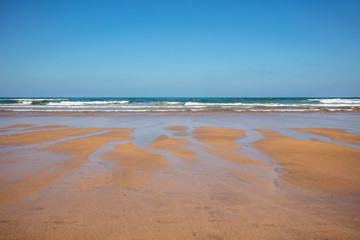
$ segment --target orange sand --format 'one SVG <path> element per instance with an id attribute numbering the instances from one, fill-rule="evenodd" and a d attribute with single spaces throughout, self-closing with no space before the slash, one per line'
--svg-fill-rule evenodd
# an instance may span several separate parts
<path id="1" fill-rule="evenodd" d="M 301 140 L 280 135 L 273 131 L 267 130 L 259 130 L 267 137 L 254 145 L 272 157 L 283 166 L 285 183 L 288 183 L 294 186 L 298 186 L 315 191 L 319 191 L 334 195 L 340 195 L 358 198 L 360 199 L 360 149 L 353 148 L 335 144 L 318 141 L 311 141 Z M 334 138 L 339 135 L 335 130 Z M 329 136 L 330 131 L 326 132 Z M 305 128 L 303 131 L 308 132 Z"/>
<path id="2" fill-rule="evenodd" d="M 35 126 L 34 124 L 11 124 L 13 125 L 9 125 L 8 128 L 23 128 Z"/>
<path id="3" fill-rule="evenodd" d="M 34 127 L 26 129 L 28 131 L 42 130 L 49 129 L 64 128 L 66 128 L 66 126 L 58 125 L 47 125 L 49 126 Z"/>
<path id="4" fill-rule="evenodd" d="M 11 124 L 13 125 L 9 125 L 6 129 L 0 129 L 0 133 L 2 132 L 6 132 L 13 129 L 21 128 L 25 128 L 35 126 L 34 124 Z"/>
<path id="5" fill-rule="evenodd" d="M 41 151 L 49 151 L 60 154 L 66 154 L 72 156 L 64 161 L 53 165 L 47 169 L 34 173 L 34 174 L 19 180 L 15 182 L 7 183 L 7 189 L 3 190 L 0 196 L 0 206 L 10 204 L 36 193 L 45 188 L 49 187 L 56 182 L 67 175 L 76 171 L 87 162 L 88 156 L 102 146 L 109 142 L 113 141 L 130 140 L 129 134 L 131 133 L 131 129 L 115 129 L 110 132 L 105 134 L 83 138 L 76 139 L 57 143 L 41 149 Z M 51 135 L 51 139 L 58 139 L 65 136 L 74 135 L 97 131 L 100 129 L 72 129 L 72 133 L 64 130 L 48 131 L 35 132 L 38 134 L 32 133 L 16 134 L 4 137 L 7 138 L 12 137 L 13 142 L 18 143 L 20 140 L 22 145 L 25 142 L 33 143 L 34 139 L 33 138 L 34 135 L 40 139 L 42 135 L 46 139 L 50 139 L 49 135 Z M 54 135 L 56 131 L 59 135 Z M 17 139 L 18 135 L 22 139 Z M 35 140 L 36 142 L 40 140 Z"/>
<path id="6" fill-rule="evenodd" d="M 242 138 L 245 136 L 244 130 L 234 129 L 226 129 L 210 127 L 201 127 L 194 130 L 193 135 L 198 140 L 210 145 L 221 148 L 235 150 L 240 150 L 242 147 L 236 144 L 235 140 Z"/>
<path id="7" fill-rule="evenodd" d="M 162 135 L 151 144 L 148 148 L 152 150 L 163 150 L 168 151 L 172 154 L 182 159 L 193 162 L 197 160 L 197 156 L 190 150 L 186 147 L 189 146 L 194 145 L 193 143 L 185 140 L 177 139 L 168 137 L 164 135 Z"/>
<path id="8" fill-rule="evenodd" d="M 263 166 L 267 166 L 267 164 L 260 162 L 254 160 L 243 156 L 234 152 L 234 151 L 243 149 L 241 148 L 243 147 L 235 143 L 236 140 L 245 137 L 245 131 L 236 129 L 227 129 L 208 127 L 201 127 L 193 130 L 193 136 L 200 141 L 206 144 L 212 145 L 214 147 L 203 147 L 207 152 L 211 154 L 230 161 L 242 164 L 251 165 Z"/>
<path id="9" fill-rule="evenodd" d="M 52 141 L 67 137 L 92 133 L 97 132 L 104 130 L 105 129 L 60 129 L 58 130 L 57 130 L 33 132 L 22 133 L 5 136 L 1 136 L 0 141 L 0 145 L 14 145 L 18 146 L 37 143 L 41 143 L 45 142 Z"/>
<path id="10" fill-rule="evenodd" d="M 282 172 L 274 172 L 275 166 L 242 156 L 238 151 L 243 148 L 234 141 L 245 136 L 245 130 L 204 127 L 194 129 L 192 136 L 204 145 L 175 135 L 168 137 L 160 133 L 147 148 L 139 148 L 131 135 L 134 130 L 123 128 L 65 129 L 49 130 L 45 127 L 31 132 L 0 136 L 0 143 L 4 148 L 17 149 L 0 155 L 1 166 L 0 173 L 0 239 L 356 239 L 360 239 L 359 208 L 359 149 L 318 141 L 304 141 L 283 136 L 272 131 L 260 130 L 265 138 L 253 144 L 282 166 Z M 201 148 L 216 157 L 208 159 L 195 150 Z M 44 165 L 36 160 L 44 153 L 49 153 L 48 158 L 40 160 L 53 164 Z M 86 137 L 79 137 L 84 134 L 105 131 L 109 132 Z M 106 149 L 108 143 L 122 140 L 113 148 Z M 187 131 L 184 127 L 173 127 L 166 130 Z M 327 131 L 332 138 L 338 135 L 337 131 Z M 52 156 L 63 156 L 60 160 L 52 162 Z M 99 155 L 92 155 L 101 148 L 104 152 Z M 16 173 L 16 178 L 2 173 Z M 70 136 L 80 136 L 75 139 L 63 139 Z M 45 147 L 41 143 L 52 143 Z M 31 143 L 31 151 L 27 148 Z M 179 163 L 173 166 L 172 162 Z"/>
<path id="11" fill-rule="evenodd" d="M 173 135 L 176 136 L 187 136 L 191 135 L 187 132 L 188 128 L 187 126 L 175 126 L 171 127 L 165 129 L 168 130 L 174 131 Z"/>
<path id="12" fill-rule="evenodd" d="M 155 172 L 158 170 L 163 170 L 170 169 L 170 167 L 167 163 L 165 158 L 160 155 L 155 154 L 141 149 L 136 147 L 132 143 L 129 143 L 118 146 L 115 150 L 107 153 L 104 157 L 105 159 L 114 163 L 114 170 L 112 174 L 110 182 L 115 183 L 119 186 L 133 189 L 141 187 L 152 183 L 152 179 L 150 173 Z"/>
<path id="13" fill-rule="evenodd" d="M 165 128 L 166 130 L 179 131 L 187 130 L 189 128 L 186 126 L 175 126 L 171 127 Z"/>
<path id="14" fill-rule="evenodd" d="M 333 140 L 336 141 L 345 142 L 355 144 L 360 144 L 360 136 L 355 134 L 347 133 L 346 130 L 339 129 L 319 128 L 309 128 L 307 129 L 292 129 L 292 130 L 309 133 L 316 134 L 328 137 Z"/>

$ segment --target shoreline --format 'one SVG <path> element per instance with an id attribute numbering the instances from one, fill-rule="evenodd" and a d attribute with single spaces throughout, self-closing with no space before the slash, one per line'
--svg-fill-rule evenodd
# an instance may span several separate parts
<path id="1" fill-rule="evenodd" d="M 93 111 L 89 112 L 83 111 L 73 111 L 75 112 L 67 111 L 48 112 L 34 111 L 0 111 L 0 117 L 11 117 L 34 116 L 97 116 L 156 116 L 188 116 L 205 115 L 228 114 L 244 115 L 251 114 L 255 115 L 258 114 L 291 114 L 295 115 L 302 114 L 318 114 L 341 115 L 359 115 L 360 111 L 308 111 L 247 111 L 217 110 L 195 111 L 166 111 L 158 112 L 154 111 L 134 112 L 108 111 L 110 112 L 98 111 Z"/>
<path id="2" fill-rule="evenodd" d="M 9 113 L 26 113 L 45 114 L 50 113 L 48 114 L 65 113 L 70 114 L 74 113 L 74 114 L 78 113 L 87 114 L 87 113 L 91 114 L 95 113 L 102 114 L 100 113 L 107 114 L 121 114 L 134 113 L 132 114 L 139 113 L 213 113 L 211 112 L 220 113 L 353 113 L 360 113 L 360 107 L 355 107 L 351 109 L 288 109 L 290 110 L 282 109 L 266 109 L 260 110 L 249 109 L 245 110 L 229 109 L 194 109 L 174 110 L 170 110 L 166 109 L 162 110 L 45 110 L 41 111 L 37 110 L 25 110 L 27 111 L 21 110 L 0 110 L 0 114 Z"/>

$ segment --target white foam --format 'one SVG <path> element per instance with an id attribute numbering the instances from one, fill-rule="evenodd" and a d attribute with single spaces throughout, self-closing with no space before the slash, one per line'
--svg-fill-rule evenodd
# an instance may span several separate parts
<path id="1" fill-rule="evenodd" d="M 337 98 L 333 99 L 308 99 L 308 101 L 316 101 L 325 104 L 360 104 L 360 99 L 346 99 Z"/>
<path id="2" fill-rule="evenodd" d="M 118 104 L 125 104 L 129 102 L 130 101 L 63 101 L 59 102 L 51 102 L 46 105 L 55 106 L 75 106 L 92 105 L 101 105 Z"/>
<path id="3" fill-rule="evenodd" d="M 166 104 L 173 105 L 181 104 L 181 102 L 165 102 Z"/>
<path id="4" fill-rule="evenodd" d="M 188 106 L 239 106 L 244 104 L 242 103 L 207 103 L 191 102 L 187 102 L 183 105 Z"/>
<path id="5" fill-rule="evenodd" d="M 22 100 L 17 100 L 20 101 L 20 104 L 27 105 L 31 105 L 32 101 Z"/>
<path id="6" fill-rule="evenodd" d="M 45 109 L 37 108 L 35 109 L 31 108 L 23 109 L 2 109 L 2 111 L 21 112 L 183 112 L 189 110 L 193 112 L 198 112 L 207 111 L 207 109 L 67 109 L 69 108 L 61 109 Z M 318 109 L 320 108 L 314 109 L 270 109 L 261 108 L 257 109 L 232 109 L 233 111 L 240 112 L 250 111 L 253 112 L 316 112 L 326 110 L 333 112 L 340 111 L 345 111 L 352 112 L 352 109 L 341 109 L 337 108 L 329 109 Z"/>

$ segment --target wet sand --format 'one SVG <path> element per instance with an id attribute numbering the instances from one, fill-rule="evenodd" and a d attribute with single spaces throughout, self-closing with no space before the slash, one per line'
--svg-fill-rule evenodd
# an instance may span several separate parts
<path id="1" fill-rule="evenodd" d="M 345 131 L 347 130 L 342 129 L 338 129 L 320 128 L 311 128 L 307 129 L 294 129 L 292 130 L 298 131 L 315 134 L 322 135 L 331 139 L 335 141 L 345 142 L 355 144 L 360 144 L 360 135 L 352 134 Z"/>
<path id="2" fill-rule="evenodd" d="M 255 143 L 255 147 L 259 148 L 278 162 L 284 168 L 283 175 L 285 184 L 290 184 L 315 191 L 320 191 L 325 194 L 339 196 L 352 197 L 360 200 L 360 149 L 319 141 L 309 141 L 287 137 L 281 135 L 271 130 L 258 130 L 267 137 Z M 338 131 L 335 128 L 333 137 L 329 131 L 325 132 L 330 138 L 337 138 Z M 315 133 L 310 129 L 304 129 L 301 131 Z"/>
<path id="3" fill-rule="evenodd" d="M 0 239 L 360 239 L 360 147 L 358 122 L 360 114 L 250 114 L 204 113 L 197 115 L 146 114 L 138 115 L 61 116 L 54 115 L 38 116 L 21 115 L 0 117 Z"/>

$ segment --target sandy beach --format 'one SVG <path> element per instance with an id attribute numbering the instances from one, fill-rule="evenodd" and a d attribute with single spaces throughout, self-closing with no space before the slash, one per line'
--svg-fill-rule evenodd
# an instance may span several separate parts
<path id="1" fill-rule="evenodd" d="M 0 239 L 266 239 L 360 239 L 360 113 L 240 113 L 210 112 L 212 113 L 144 114 L 27 114 L 15 113 L 0 115 Z"/>

